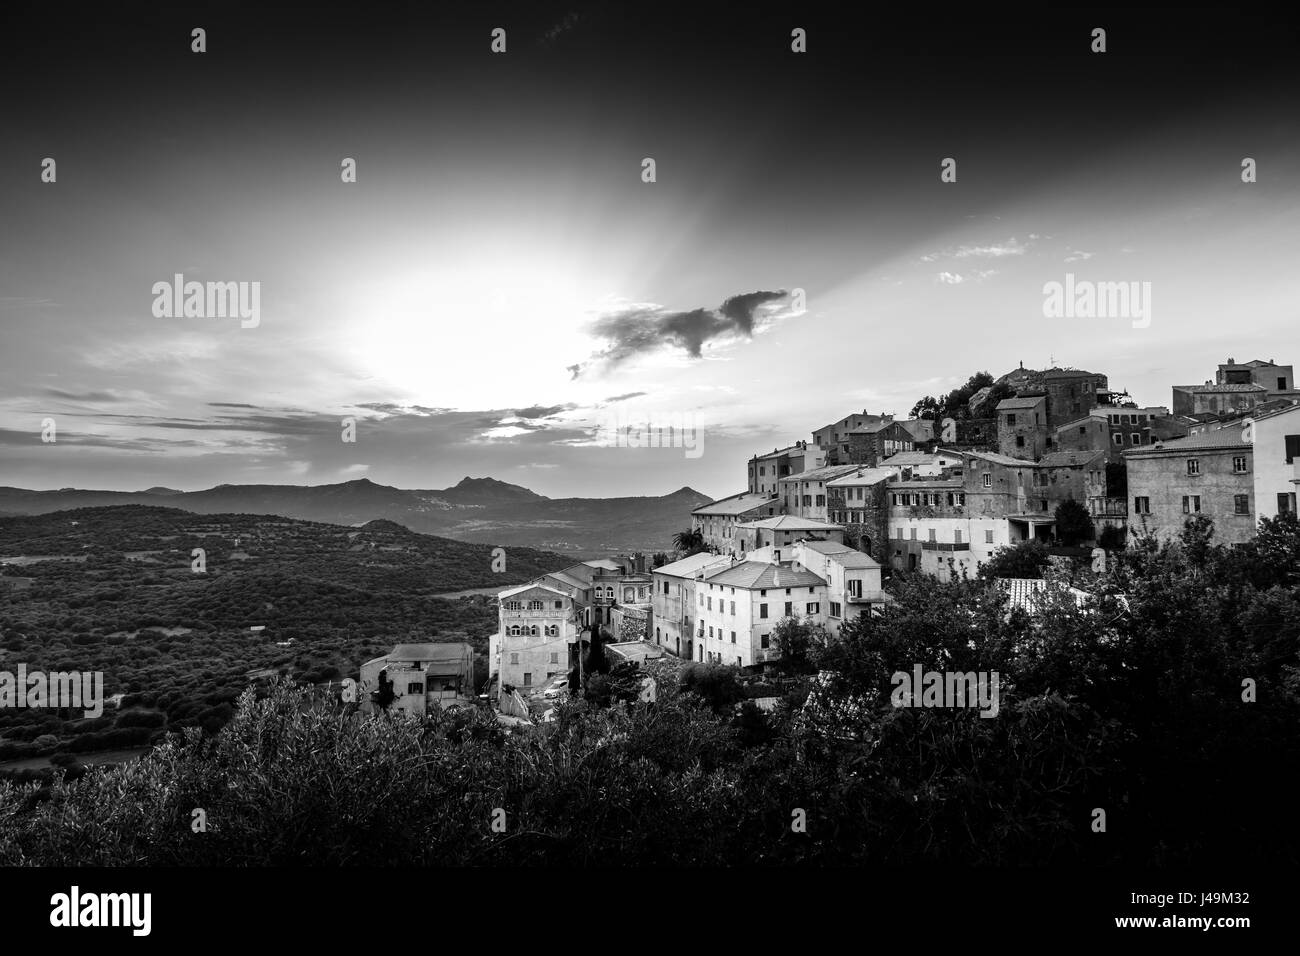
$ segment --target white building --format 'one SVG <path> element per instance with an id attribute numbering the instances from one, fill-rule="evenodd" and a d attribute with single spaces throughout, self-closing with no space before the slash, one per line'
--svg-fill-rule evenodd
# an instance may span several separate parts
<path id="1" fill-rule="evenodd" d="M 890 599 L 882 590 L 882 566 L 870 556 L 860 551 L 839 543 L 807 541 L 796 543 L 791 552 L 794 563 L 816 574 L 826 582 L 828 599 L 825 623 L 829 632 L 837 637 L 842 624 L 881 607 Z"/>
<path id="2" fill-rule="evenodd" d="M 570 671 L 571 650 L 579 639 L 581 624 L 577 606 L 569 593 L 556 587 L 537 583 L 530 583 L 502 591 L 498 596 L 499 608 L 500 684 L 515 686 L 525 693 L 531 688 Z"/>
<path id="3" fill-rule="evenodd" d="M 652 612 L 655 644 L 682 658 L 694 659 L 694 632 L 696 593 L 697 582 L 709 572 L 729 568 L 733 562 L 729 557 L 708 553 L 700 553 L 660 567 L 652 572 Z"/>
<path id="4" fill-rule="evenodd" d="M 1297 507 L 1297 493 L 1300 489 L 1300 404 L 1259 415 L 1253 419 L 1253 434 L 1254 502 L 1257 513 L 1256 520 L 1275 517 L 1283 511 L 1295 512 Z"/>
<path id="5" fill-rule="evenodd" d="M 786 617 L 826 625 L 829 606 L 826 581 L 807 569 L 756 561 L 741 561 L 724 570 L 714 572 L 695 584 L 696 605 L 695 660 L 716 662 L 744 667 L 775 660 L 778 656 L 772 645 L 771 636 L 777 624 Z"/>

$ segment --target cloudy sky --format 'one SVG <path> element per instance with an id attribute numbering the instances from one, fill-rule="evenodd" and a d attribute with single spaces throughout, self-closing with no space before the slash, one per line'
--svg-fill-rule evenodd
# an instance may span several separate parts
<path id="1" fill-rule="evenodd" d="M 485 474 L 552 496 L 661 495 L 686 485 L 718 497 L 743 488 L 745 460 L 857 410 L 905 415 L 918 398 L 957 387 L 974 371 L 1065 365 L 1102 371 L 1143 404 L 1169 404 L 1171 384 L 1205 381 L 1228 356 L 1300 363 L 1296 322 L 1300 291 L 1300 146 L 1295 127 L 1296 69 L 1285 57 L 1243 46 L 1252 29 L 1285 44 L 1277 25 L 1229 22 L 1191 44 L 1116 20 L 1104 55 L 1090 54 L 1087 19 L 1020 25 L 928 24 L 926 35 L 855 33 L 827 16 L 712 20 L 651 9 L 624 23 L 598 5 L 452 8 L 437 21 L 417 4 L 382 14 L 264 15 L 255 5 L 223 4 L 217 12 L 166 12 L 130 23 L 108 18 L 72 35 L 60 23 L 34 20 L 3 70 L 12 98 L 0 164 L 0 485 L 199 489 L 222 483 L 326 483 L 363 477 L 401 487 L 436 488 Z M 1151 283 L 1151 318 L 1045 318 L 1043 286 L 1070 273 L 1079 280 Z M 189 281 L 260 282 L 260 320 L 154 316 L 152 287 L 180 273 Z M 608 425 L 647 423 L 698 427 L 701 451 L 613 447 Z M 808 54 L 790 53 L 790 28 L 808 29 Z M 206 25 L 208 53 L 191 53 L 190 28 Z M 490 53 L 491 29 L 506 28 L 507 53 Z M 1258 161 L 1258 183 L 1241 183 L 1242 158 Z M 957 159 L 957 182 L 940 182 L 943 158 Z M 343 158 L 356 159 L 357 183 L 340 182 Z M 57 160 L 57 182 L 40 182 L 43 158 Z M 41 442 L 43 419 L 55 419 L 57 442 Z M 342 441 L 342 419 L 356 419 L 356 442 Z M 655 159 L 657 182 L 641 181 L 645 157 Z"/>

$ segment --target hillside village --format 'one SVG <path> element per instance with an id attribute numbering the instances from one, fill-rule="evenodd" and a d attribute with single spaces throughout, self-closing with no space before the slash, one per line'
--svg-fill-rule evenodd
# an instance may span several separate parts
<path id="1" fill-rule="evenodd" d="M 1069 368 L 1017 369 L 973 391 L 958 408 L 927 397 L 908 421 L 862 410 L 810 431 L 810 438 L 752 456 L 745 464 L 745 490 L 696 508 L 675 560 L 634 555 L 580 562 L 499 593 L 499 626 L 489 643 L 490 693 L 500 701 L 513 693 L 554 696 L 580 666 L 593 638 L 616 660 L 670 659 L 719 663 L 759 672 L 779 656 L 771 638 L 779 622 L 792 618 L 822 627 L 833 637 L 844 624 L 892 600 L 883 583 L 896 571 L 938 576 L 971 576 L 998 551 L 1032 540 L 1058 554 L 1087 556 L 1097 547 L 1113 551 L 1137 534 L 1168 541 L 1196 514 L 1212 519 L 1217 541 L 1236 545 L 1252 539 L 1260 519 L 1295 510 L 1300 477 L 1300 398 L 1290 364 L 1228 358 L 1203 385 L 1173 385 L 1170 406 L 1139 405 L 1125 392 L 1111 390 L 1106 374 Z M 1058 528 L 1059 508 L 1068 501 L 1085 510 L 1090 528 Z M 1013 595 L 1027 589 L 1008 580 Z"/>

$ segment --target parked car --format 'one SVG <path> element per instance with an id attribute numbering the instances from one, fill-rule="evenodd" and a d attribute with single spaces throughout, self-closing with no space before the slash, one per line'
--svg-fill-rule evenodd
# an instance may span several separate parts
<path id="1" fill-rule="evenodd" d="M 549 699 L 555 699 L 568 694 L 568 683 L 567 678 L 557 678 L 547 687 L 543 693 L 544 698 Z"/>

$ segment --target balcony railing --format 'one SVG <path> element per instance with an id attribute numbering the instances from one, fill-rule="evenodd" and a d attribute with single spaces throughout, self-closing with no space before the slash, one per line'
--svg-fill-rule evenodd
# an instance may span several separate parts
<path id="1" fill-rule="evenodd" d="M 1095 517 L 1126 517 L 1128 513 L 1127 504 L 1127 498 L 1101 497 L 1093 497 L 1088 499 L 1088 503 L 1090 514 Z"/>
<path id="2" fill-rule="evenodd" d="M 946 552 L 961 551 L 966 551 L 970 550 L 970 542 L 957 542 L 951 543 L 932 541 L 921 541 L 922 550 Z"/>

